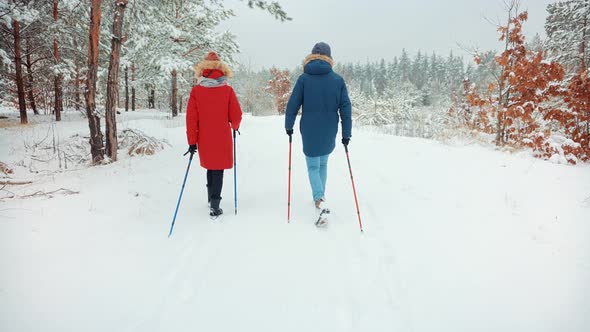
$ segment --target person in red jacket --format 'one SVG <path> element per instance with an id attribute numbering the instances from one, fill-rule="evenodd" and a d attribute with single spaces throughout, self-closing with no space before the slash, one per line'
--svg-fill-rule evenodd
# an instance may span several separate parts
<path id="1" fill-rule="evenodd" d="M 223 213 L 220 204 L 224 170 L 233 168 L 232 135 L 232 129 L 238 131 L 242 117 L 242 111 L 233 88 L 227 84 L 227 78 L 232 77 L 232 71 L 226 64 L 221 61 L 215 52 L 209 52 L 203 61 L 194 66 L 194 71 L 199 83 L 192 89 L 187 106 L 186 119 L 187 138 L 191 155 L 198 151 L 201 166 L 207 170 L 207 181 L 208 201 L 210 205 L 210 216 L 216 217 Z"/>

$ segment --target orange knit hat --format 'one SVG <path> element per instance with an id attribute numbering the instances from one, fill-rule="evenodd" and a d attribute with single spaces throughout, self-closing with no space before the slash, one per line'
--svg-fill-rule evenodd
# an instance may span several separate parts
<path id="1" fill-rule="evenodd" d="M 205 60 L 212 61 L 220 61 L 219 57 L 218 56 L 215 52 L 211 51 L 210 51 L 205 58 Z"/>

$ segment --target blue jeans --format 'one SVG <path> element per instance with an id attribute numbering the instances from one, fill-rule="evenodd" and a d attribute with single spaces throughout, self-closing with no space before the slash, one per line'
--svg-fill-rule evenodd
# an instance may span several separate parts
<path id="1" fill-rule="evenodd" d="M 327 178 L 327 166 L 329 154 L 325 155 L 316 157 L 310 157 L 306 156 L 306 160 L 308 172 L 309 180 L 311 185 L 314 202 L 324 197 Z"/>

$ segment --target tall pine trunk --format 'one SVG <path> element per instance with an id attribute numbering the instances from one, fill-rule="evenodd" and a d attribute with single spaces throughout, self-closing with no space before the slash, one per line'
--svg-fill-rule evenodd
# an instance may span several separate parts
<path id="1" fill-rule="evenodd" d="M 16 74 L 15 79 L 17 87 L 17 90 L 19 106 L 21 124 L 27 124 L 28 120 L 26 111 L 25 92 L 22 71 L 22 55 L 20 43 L 21 42 L 20 29 L 20 22 L 17 20 L 13 20 L 12 24 L 13 26 L 14 45 L 15 51 L 15 70 Z"/>
<path id="2" fill-rule="evenodd" d="M 35 115 L 38 115 L 39 113 L 37 109 L 34 94 L 34 87 L 33 74 L 31 57 L 30 48 L 30 42 L 28 38 L 26 40 L 26 58 L 25 56 L 26 61 L 25 65 L 27 69 L 27 95 L 32 109 Z"/>
<path id="3" fill-rule="evenodd" d="M 75 105 L 76 111 L 80 109 L 81 102 L 80 93 L 80 70 L 78 65 L 76 62 L 75 71 L 75 91 L 74 95 L 75 101 Z"/>
<path id="4" fill-rule="evenodd" d="M 590 9 L 590 1 L 587 0 L 585 4 L 585 11 L 586 15 L 584 18 L 582 41 L 580 48 L 581 60 L 581 71 L 584 71 L 588 69 L 588 61 L 586 51 L 588 39 L 587 33 L 588 29 L 588 13 Z"/>
<path id="5" fill-rule="evenodd" d="M 104 154 L 103 139 L 100 124 L 100 119 L 99 115 L 96 111 L 96 106 L 95 102 L 98 62 L 100 25 L 101 17 L 101 8 L 102 0 L 91 0 L 91 6 L 89 30 L 88 65 L 86 94 L 85 94 L 87 117 L 89 122 L 91 153 L 93 163 L 98 163 L 104 160 Z"/>
<path id="6" fill-rule="evenodd" d="M 118 99 L 118 80 L 121 43 L 123 34 L 122 33 L 124 14 L 128 0 L 115 0 L 115 9 L 112 33 L 112 40 L 108 74 L 105 118 L 106 124 L 106 151 L 109 158 L 113 161 L 117 161 L 117 150 L 118 148 L 116 122 L 116 106 Z"/>
<path id="7" fill-rule="evenodd" d="M 129 110 L 129 93 L 128 74 L 128 66 L 125 66 L 124 74 L 125 86 L 125 112 L 128 112 Z"/>
<path id="8" fill-rule="evenodd" d="M 496 133 L 495 142 L 496 146 L 502 146 L 505 141 L 505 102 L 507 105 L 508 100 L 505 101 L 505 81 L 502 77 L 504 76 L 501 72 L 499 80 L 499 91 L 497 112 L 497 116 Z M 515 5 L 513 1 L 508 9 L 508 18 L 506 27 L 507 29 L 505 40 L 505 47 L 504 52 L 506 52 L 510 46 L 509 39 L 510 27 L 512 19 L 512 11 Z M 517 16 L 518 12 L 514 15 Z"/>
<path id="9" fill-rule="evenodd" d="M 171 90 L 172 88 L 171 95 L 171 104 L 172 116 L 174 117 L 178 115 L 178 97 L 177 92 L 178 94 L 177 77 L 177 72 L 175 68 L 172 72 L 171 85 Z"/>
<path id="10" fill-rule="evenodd" d="M 54 105 L 54 110 L 56 121 L 61 121 L 61 114 L 63 110 L 63 98 L 62 85 L 63 75 L 60 73 L 56 73 L 54 79 L 54 94 L 55 98 Z M 54 64 L 57 66 L 59 63 L 59 54 L 58 41 L 57 36 L 54 36 L 53 45 Z M 57 24 L 58 18 L 58 0 L 53 0 L 53 19 Z"/>
<path id="11" fill-rule="evenodd" d="M 153 109 L 155 108 L 155 92 L 154 88 L 150 88 L 150 95 L 148 97 L 148 108 Z"/>
<path id="12" fill-rule="evenodd" d="M 131 70 L 131 79 L 132 83 L 131 92 L 131 103 L 132 111 L 135 111 L 136 99 L 135 90 L 135 86 L 134 82 L 135 78 L 135 65 L 136 64 L 132 63 Z"/>

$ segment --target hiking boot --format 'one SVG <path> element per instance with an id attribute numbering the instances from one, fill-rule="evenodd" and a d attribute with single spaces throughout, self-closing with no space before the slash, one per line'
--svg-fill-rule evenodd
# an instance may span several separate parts
<path id="1" fill-rule="evenodd" d="M 326 208 L 326 202 L 325 198 L 321 198 L 315 201 L 315 205 L 316 209 L 322 210 L 322 209 Z"/>
<path id="2" fill-rule="evenodd" d="M 213 209 L 215 208 L 210 208 L 210 216 L 213 217 L 217 217 L 223 214 L 223 210 L 221 208 Z"/>
<path id="3" fill-rule="evenodd" d="M 211 199 L 210 204 L 210 216 L 215 217 L 220 215 L 223 214 L 223 210 L 220 207 L 220 203 L 221 199 Z"/>

